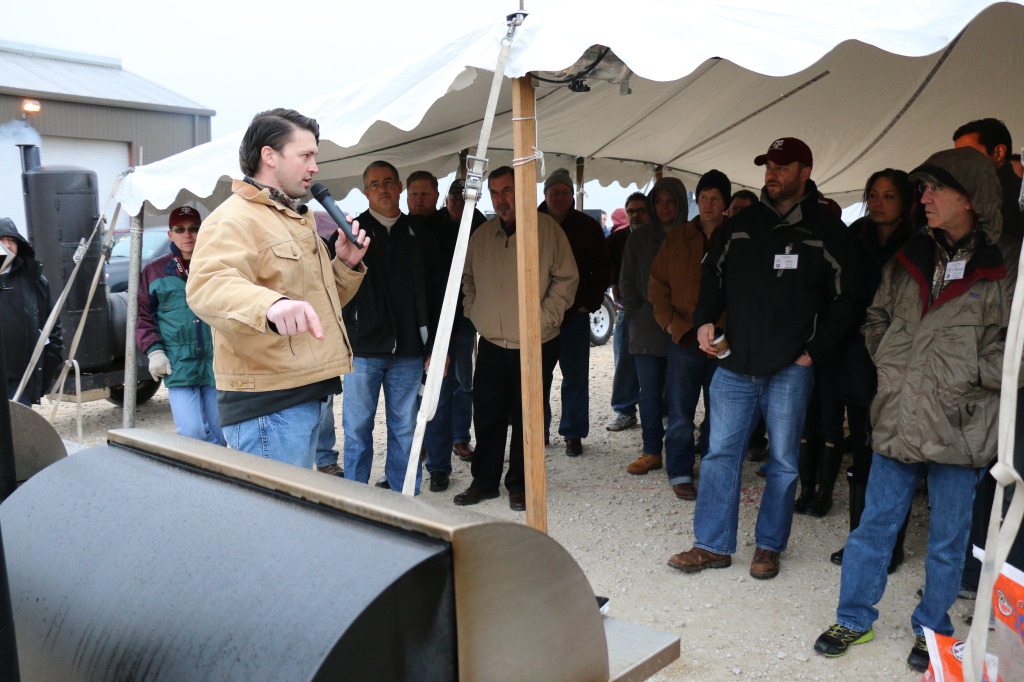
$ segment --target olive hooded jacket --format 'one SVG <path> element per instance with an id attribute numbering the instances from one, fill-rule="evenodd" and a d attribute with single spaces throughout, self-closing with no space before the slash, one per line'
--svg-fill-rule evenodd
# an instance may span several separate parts
<path id="1" fill-rule="evenodd" d="M 883 269 L 881 282 L 861 330 L 877 370 L 878 390 L 871 407 L 874 451 L 906 463 L 933 462 L 979 468 L 991 462 L 997 451 L 997 425 L 1003 354 L 1020 246 L 1001 238 L 1000 187 L 992 163 L 976 150 L 965 148 L 937 152 L 911 174 L 911 178 L 965 189 L 976 220 L 977 238 L 960 279 L 949 279 L 933 301 L 933 274 L 944 257 L 933 230 L 926 226 L 912 236 L 905 247 Z"/>

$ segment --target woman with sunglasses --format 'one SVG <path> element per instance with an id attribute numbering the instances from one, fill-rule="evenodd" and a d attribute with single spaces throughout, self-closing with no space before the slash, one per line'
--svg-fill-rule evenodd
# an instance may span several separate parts
<path id="1" fill-rule="evenodd" d="M 154 379 L 164 379 L 176 428 L 179 434 L 216 444 L 226 445 L 219 423 L 213 367 L 213 343 L 209 326 L 197 318 L 187 305 L 185 289 L 190 263 L 201 221 L 199 211 L 184 205 L 174 210 L 170 215 L 168 235 L 172 243 L 170 253 L 149 263 L 142 272 L 138 298 L 139 313 L 136 334 L 137 346 L 149 357 L 149 370 Z"/>

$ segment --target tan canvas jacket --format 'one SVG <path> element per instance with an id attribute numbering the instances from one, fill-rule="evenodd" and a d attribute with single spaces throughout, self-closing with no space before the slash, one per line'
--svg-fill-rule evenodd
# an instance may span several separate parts
<path id="1" fill-rule="evenodd" d="M 203 222 L 193 254 L 186 290 L 189 307 L 213 329 L 216 388 L 226 391 L 265 391 L 293 388 L 336 377 L 352 371 L 351 349 L 341 315 L 342 306 L 352 298 L 366 272 L 362 263 L 356 272 L 340 261 L 330 259 L 311 214 L 302 215 L 270 199 L 267 191 L 237 180 L 232 185 L 232 195 Z M 267 309 L 280 298 L 308 301 L 318 314 L 325 338 L 319 341 L 308 333 L 291 336 L 279 335 L 267 326 Z"/>
<path id="2" fill-rule="evenodd" d="M 516 233 L 509 237 L 501 226 L 498 217 L 481 224 L 470 240 L 463 273 L 464 311 L 482 337 L 503 348 L 516 349 L 520 346 Z M 558 336 L 564 313 L 573 303 L 578 282 L 578 273 L 567 237 L 555 221 L 545 214 L 538 214 L 538 236 L 541 333 L 541 341 L 546 342 Z"/>

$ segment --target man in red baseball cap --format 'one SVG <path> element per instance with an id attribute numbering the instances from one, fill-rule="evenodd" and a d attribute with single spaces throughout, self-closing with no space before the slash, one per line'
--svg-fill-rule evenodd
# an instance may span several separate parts
<path id="1" fill-rule="evenodd" d="M 756 579 L 769 579 L 778 575 L 781 553 L 786 549 L 792 522 L 801 431 L 814 380 L 814 364 L 828 361 L 856 325 L 861 298 L 853 245 L 844 224 L 821 201 L 821 196 L 810 177 L 814 158 L 808 146 L 798 138 L 784 137 L 773 141 L 766 152 L 753 159 L 756 165 L 765 166 L 765 182 L 759 202 L 733 216 L 720 229 L 703 261 L 699 298 L 692 317 L 701 350 L 721 358 L 710 387 L 711 428 L 709 448 L 701 464 L 701 486 L 694 514 L 694 548 L 671 557 L 668 565 L 688 573 L 729 566 L 736 547 L 739 490 L 744 456 L 752 433 L 762 415 L 765 419 L 771 444 L 766 486 L 759 510 L 750 575 Z M 724 314 L 727 345 L 715 342 L 715 324 Z"/>
<path id="2" fill-rule="evenodd" d="M 182 435 L 225 446 L 225 441 L 219 422 L 213 366 L 213 343 L 209 326 L 197 318 L 186 302 L 185 289 L 194 249 L 202 218 L 198 210 L 187 205 L 175 209 L 170 215 L 168 235 L 172 244 L 169 253 L 150 262 L 142 271 L 138 295 L 138 318 L 136 337 L 138 348 L 148 356 L 150 375 L 164 381 L 177 432 Z"/>

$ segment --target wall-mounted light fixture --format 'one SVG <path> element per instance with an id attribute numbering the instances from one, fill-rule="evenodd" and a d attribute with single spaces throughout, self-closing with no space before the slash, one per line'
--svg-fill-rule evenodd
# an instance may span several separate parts
<path id="1" fill-rule="evenodd" d="M 41 112 L 41 106 L 39 100 L 33 99 L 24 99 L 22 105 L 22 112 L 25 114 L 35 114 Z"/>

